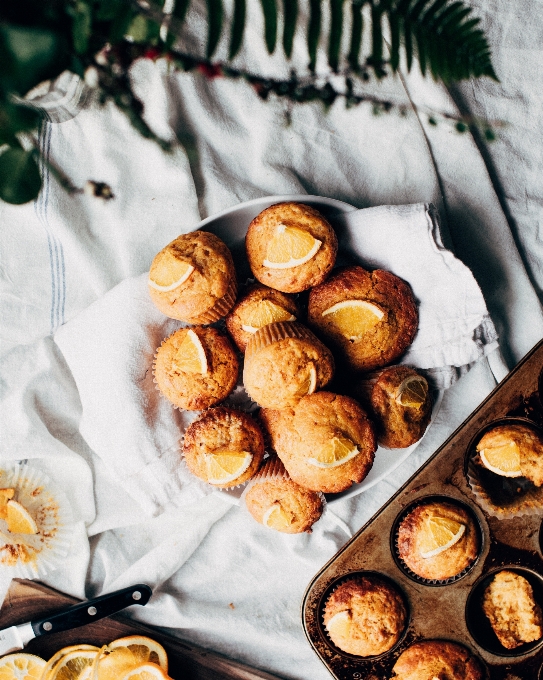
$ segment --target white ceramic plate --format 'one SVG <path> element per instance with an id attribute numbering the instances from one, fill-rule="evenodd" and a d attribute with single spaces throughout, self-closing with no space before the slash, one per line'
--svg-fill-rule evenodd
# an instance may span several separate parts
<path id="1" fill-rule="evenodd" d="M 288 201 L 304 203 L 315 207 L 333 224 L 335 216 L 355 210 L 355 207 L 338 200 L 310 195 L 281 195 L 258 198 L 245 202 L 209 217 L 198 224 L 196 228 L 213 232 L 225 242 L 232 252 L 240 282 L 252 276 L 245 254 L 245 235 L 249 224 L 260 212 L 273 204 Z M 416 449 L 421 440 L 408 448 L 389 450 L 378 447 L 373 467 L 367 477 L 359 484 L 355 484 L 347 490 L 338 494 L 328 494 L 326 499 L 329 503 L 356 495 L 371 488 L 398 467 L 415 449 Z M 232 501 L 238 500 L 243 491 L 243 487 L 219 493 L 228 495 Z M 436 396 L 432 416 L 433 421 L 439 409 L 443 395 L 440 391 Z M 350 260 L 349 253 L 342 253 L 340 248 L 339 256 L 345 256 Z"/>

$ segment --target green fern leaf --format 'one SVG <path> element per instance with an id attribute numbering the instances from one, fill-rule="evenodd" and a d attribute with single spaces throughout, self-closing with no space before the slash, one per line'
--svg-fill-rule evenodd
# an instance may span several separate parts
<path id="1" fill-rule="evenodd" d="M 381 64 L 383 51 L 383 40 L 381 20 L 382 15 L 379 6 L 372 4 L 372 10 L 371 14 L 372 18 L 372 54 L 371 58 L 373 63 L 374 68 Z"/>
<path id="2" fill-rule="evenodd" d="M 362 9 L 363 1 L 353 1 L 351 7 L 352 25 L 350 47 L 348 58 L 349 63 L 352 69 L 356 71 L 359 66 L 359 55 L 362 41 L 363 23 Z"/>
<path id="3" fill-rule="evenodd" d="M 223 13 L 223 9 L 221 0 L 206 0 L 207 4 L 208 20 L 208 35 L 206 56 L 210 60 L 215 51 L 221 35 Z"/>
<path id="4" fill-rule="evenodd" d="M 190 4 L 190 0 L 176 0 L 172 13 L 172 14 L 179 22 L 181 25 L 184 21 Z"/>
<path id="5" fill-rule="evenodd" d="M 330 0 L 331 20 L 329 39 L 328 62 L 333 71 L 337 72 L 339 63 L 339 56 L 341 44 L 343 20 L 343 0 Z"/>
<path id="6" fill-rule="evenodd" d="M 292 53 L 293 41 L 296 25 L 298 13 L 298 4 L 297 0 L 283 0 L 284 21 L 283 40 L 283 46 L 286 57 L 290 59 Z"/>
<path id="7" fill-rule="evenodd" d="M 237 54 L 241 46 L 242 42 L 245 25 L 246 11 L 246 0 L 234 0 L 234 8 L 231 31 L 229 54 L 229 59 L 233 59 Z"/>
<path id="8" fill-rule="evenodd" d="M 399 18 L 395 13 L 388 16 L 391 39 L 390 52 L 390 62 L 392 70 L 396 72 L 399 66 L 400 58 L 400 23 Z"/>
<path id="9" fill-rule="evenodd" d="M 264 17 L 265 27 L 265 38 L 267 49 L 270 54 L 274 52 L 277 35 L 277 9 L 275 0 L 261 0 Z"/>
<path id="10" fill-rule="evenodd" d="M 321 0 L 310 0 L 310 9 L 308 31 L 307 38 L 309 57 L 309 69 L 313 71 L 315 70 L 317 49 L 321 30 Z"/>

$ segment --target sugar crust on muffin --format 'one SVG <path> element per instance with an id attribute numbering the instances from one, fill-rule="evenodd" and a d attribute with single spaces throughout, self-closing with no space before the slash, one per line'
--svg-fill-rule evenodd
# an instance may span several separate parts
<path id="1" fill-rule="evenodd" d="M 339 585 L 332 593 L 326 602 L 324 614 L 324 624 L 333 643 L 343 651 L 360 657 L 378 656 L 388 651 L 396 644 L 403 634 L 407 620 L 407 611 L 402 597 L 390 583 L 372 575 L 359 575 Z"/>
<path id="2" fill-rule="evenodd" d="M 250 340 L 246 348 L 243 376 L 243 382 L 246 390 L 253 400 L 265 408 L 275 408 L 279 409 L 294 405 L 302 397 L 327 385 L 333 377 L 334 369 L 334 360 L 331 352 L 313 333 L 297 322 L 277 322 L 259 329 Z"/>
<path id="3" fill-rule="evenodd" d="M 432 680 L 436 678 L 445 678 L 449 680 L 482 680 L 485 676 L 484 671 L 480 663 L 470 650 L 460 644 L 444 640 L 424 640 L 411 645 L 400 655 L 392 669 L 394 673 L 391 680 Z"/>
<path id="4" fill-rule="evenodd" d="M 227 337 L 217 329 L 205 327 L 194 327 L 193 329 L 181 328 L 165 339 L 157 351 L 154 366 L 154 376 L 158 389 L 177 407 L 189 410 L 198 410 L 210 407 L 225 399 L 236 386 L 239 369 L 239 364 L 236 353 Z M 190 332 L 194 333 L 199 340 L 205 353 L 207 365 L 205 374 L 195 371 L 186 372 L 182 367 L 182 359 L 180 351 L 186 336 Z"/>
<path id="5" fill-rule="evenodd" d="M 174 268 L 176 261 L 186 263 L 194 268 L 186 280 L 179 286 L 170 291 L 158 290 L 149 284 L 149 292 L 153 302 L 166 316 L 192 324 L 211 324 L 226 314 L 234 304 L 237 288 L 236 275 L 232 256 L 227 246 L 214 234 L 202 231 L 196 231 L 179 236 L 156 255 L 150 268 L 149 277 L 151 282 L 158 272 Z"/>
<path id="6" fill-rule="evenodd" d="M 281 291 L 293 293 L 303 291 L 324 281 L 334 265 L 337 252 L 337 236 L 328 221 L 316 210 L 308 205 L 292 202 L 286 202 L 273 205 L 263 211 L 250 223 L 246 236 L 246 252 L 251 269 L 257 280 L 266 285 Z M 285 269 L 278 269 L 265 266 L 269 244 L 280 225 L 297 228 L 307 232 L 321 244 L 314 256 L 305 263 Z"/>
<path id="7" fill-rule="evenodd" d="M 372 467 L 377 446 L 373 426 L 362 407 L 352 398 L 323 391 L 301 398 L 295 406 L 280 410 L 266 408 L 261 410 L 260 417 L 268 434 L 273 448 L 279 456 L 292 479 L 306 488 L 327 493 L 336 493 L 346 490 L 354 483 L 359 483 L 365 478 Z M 320 467 L 311 462 L 319 452 L 329 445 L 334 438 L 347 439 L 357 448 L 357 453 L 343 463 L 332 467 Z"/>
<path id="8" fill-rule="evenodd" d="M 422 578 L 430 580 L 446 580 L 460 574 L 472 564 L 479 554 L 480 544 L 479 535 L 474 522 L 469 513 L 461 507 L 451 503 L 438 501 L 417 505 L 401 522 L 398 528 L 397 547 L 398 555 L 410 570 Z M 465 527 L 461 537 L 452 546 L 433 556 L 429 557 L 423 557 L 423 542 L 428 530 L 428 522 L 437 517 L 450 520 Z"/>
<path id="9" fill-rule="evenodd" d="M 411 288 L 406 282 L 388 271 L 381 270 L 367 271 L 359 266 L 351 266 L 335 272 L 323 283 L 312 289 L 309 296 L 308 323 L 318 334 L 331 343 L 340 351 L 348 366 L 355 370 L 371 370 L 382 367 L 401 356 L 412 342 L 418 327 L 418 310 Z M 334 321 L 334 315 L 325 313 L 336 305 L 346 301 L 364 301 L 378 309 L 382 315 L 371 328 L 365 329 L 360 337 L 352 338 L 342 333 Z"/>
<path id="10" fill-rule="evenodd" d="M 250 479 L 258 469 L 263 459 L 265 451 L 263 434 L 258 424 L 252 416 L 246 413 L 235 409 L 221 406 L 204 411 L 198 419 L 189 425 L 185 432 L 183 447 L 183 451 L 186 463 L 191 472 L 203 480 L 221 488 L 227 488 L 236 486 Z M 237 478 L 225 483 L 216 483 L 209 479 L 208 470 L 208 457 L 217 454 L 239 453 L 246 452 L 252 456 L 249 464 Z"/>

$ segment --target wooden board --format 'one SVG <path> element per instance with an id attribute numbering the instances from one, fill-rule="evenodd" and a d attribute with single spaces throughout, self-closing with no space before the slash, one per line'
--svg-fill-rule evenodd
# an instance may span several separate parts
<path id="1" fill-rule="evenodd" d="M 250 667 L 217 654 L 192 645 L 147 626 L 131 620 L 121 615 L 116 615 L 88 625 L 68 631 L 39 637 L 31 641 L 25 649 L 29 653 L 36 654 L 47 660 L 62 647 L 75 644 L 84 643 L 101 646 L 117 638 L 137 634 L 149 636 L 161 643 L 167 651 L 170 665 L 169 673 L 174 680 L 279 680 L 277 676 Z M 36 582 L 14 579 L 0 611 L 0 630 L 10 626 L 24 623 L 46 613 L 53 613 L 78 602 L 77 600 Z"/>

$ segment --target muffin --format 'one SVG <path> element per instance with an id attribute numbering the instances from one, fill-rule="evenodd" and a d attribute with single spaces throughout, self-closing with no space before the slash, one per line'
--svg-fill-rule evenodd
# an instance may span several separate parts
<path id="1" fill-rule="evenodd" d="M 367 401 L 376 426 L 378 443 L 385 448 L 405 448 L 420 440 L 427 428 L 431 419 L 432 399 L 427 380 L 413 369 L 405 366 L 394 366 L 382 370 L 375 379 L 368 383 Z"/>
<path id="2" fill-rule="evenodd" d="M 398 641 L 404 632 L 407 621 L 407 614 L 403 598 L 395 588 L 385 580 L 373 575 L 357 575 L 337 587 L 326 602 L 324 613 L 324 625 L 332 642 L 343 651 L 357 656 L 366 657 L 380 655 L 390 650 Z"/>
<path id="3" fill-rule="evenodd" d="M 150 296 L 156 307 L 168 317 L 196 325 L 213 323 L 226 314 L 234 306 L 237 287 L 236 276 L 231 253 L 225 244 L 214 234 L 202 231 L 195 231 L 178 237 L 156 255 L 151 266 L 148 279 Z"/>
<path id="4" fill-rule="evenodd" d="M 411 645 L 399 656 L 393 668 L 394 675 L 391 680 L 433 680 L 437 679 L 450 680 L 482 680 L 485 676 L 482 666 L 473 654 L 465 647 L 459 644 L 443 640 L 425 640 Z"/>
<path id="5" fill-rule="evenodd" d="M 188 469 L 199 478 L 215 486 L 222 488 L 233 487 L 250 479 L 258 469 L 264 457 L 264 441 L 262 432 L 258 424 L 249 414 L 226 407 L 217 407 L 206 411 L 185 430 L 183 452 Z"/>
<path id="6" fill-rule="evenodd" d="M 260 413 L 261 420 L 270 438 L 271 443 L 292 479 L 305 488 L 326 493 L 336 493 L 346 490 L 354 483 L 359 483 L 366 477 L 372 466 L 376 447 L 376 439 L 372 424 L 361 407 L 354 399 L 328 392 L 319 392 L 300 399 L 296 405 L 282 410 L 262 409 Z"/>
<path id="7" fill-rule="evenodd" d="M 331 352 L 307 329 L 303 325 L 296 322 L 277 322 L 263 327 L 254 334 L 247 345 L 244 365 L 243 378 L 244 387 L 251 398 L 263 407 L 279 409 L 294 405 L 302 397 L 312 393 L 328 384 L 333 377 L 334 369 L 334 361 Z"/>
<path id="8" fill-rule="evenodd" d="M 482 607 L 485 614 L 489 620 L 492 628 L 502 646 L 509 650 L 514 649 L 526 643 L 536 641 L 543 637 L 543 620 L 541 608 L 534 598 L 532 587 L 526 578 L 515 572 L 504 570 L 497 573 L 484 591 Z"/>
<path id="9" fill-rule="evenodd" d="M 444 580 L 457 576 L 474 563 L 480 548 L 480 538 L 474 521 L 467 510 L 455 504 L 438 501 L 419 504 L 405 516 L 399 525 L 397 535 L 397 554 L 406 566 L 419 577 L 430 580 Z"/>
<path id="10" fill-rule="evenodd" d="M 302 487 L 289 478 L 281 462 L 275 456 L 269 459 L 253 481 L 245 496 L 246 507 L 256 521 L 270 528 L 286 533 L 294 533 L 311 532 L 311 527 L 321 516 L 323 509 L 323 501 L 320 494 Z"/>
<path id="11" fill-rule="evenodd" d="M 154 377 L 158 388 L 166 398 L 179 408 L 190 410 L 198 410 L 210 407 L 225 399 L 236 386 L 238 376 L 239 366 L 236 353 L 227 337 L 214 328 L 181 328 L 165 339 L 157 351 L 154 364 Z"/>
<path id="12" fill-rule="evenodd" d="M 259 328 L 274 322 L 285 321 L 295 321 L 299 316 L 299 309 L 293 297 L 289 295 L 260 284 L 254 284 L 247 290 L 237 302 L 226 318 L 226 325 L 229 332 L 240 351 L 244 352 L 249 341 Z"/>
<path id="13" fill-rule="evenodd" d="M 479 454 L 481 464 L 490 471 L 502 477 L 523 477 L 529 480 L 537 487 L 541 487 L 543 483 L 543 439 L 533 428 L 520 424 L 508 424 L 506 425 L 499 425 L 486 432 L 476 446 L 476 450 Z"/>
<path id="14" fill-rule="evenodd" d="M 251 269 L 256 279 L 269 287 L 288 293 L 301 292 L 324 281 L 334 266 L 337 252 L 337 237 L 329 222 L 316 210 L 306 205 L 292 202 L 287 202 L 274 205 L 264 210 L 250 223 L 246 236 L 246 252 Z"/>
<path id="15" fill-rule="evenodd" d="M 350 369 L 366 371 L 383 367 L 402 355 L 414 339 L 418 325 L 418 311 L 410 286 L 400 278 L 384 270 L 367 271 L 359 266 L 351 266 L 334 273 L 327 281 L 312 289 L 309 296 L 308 324 L 326 341 L 338 349 Z"/>

